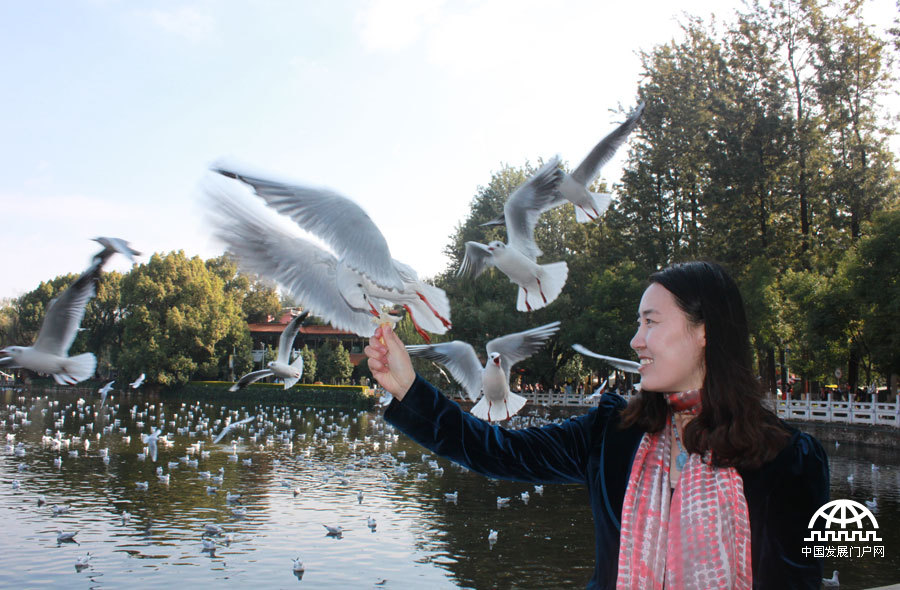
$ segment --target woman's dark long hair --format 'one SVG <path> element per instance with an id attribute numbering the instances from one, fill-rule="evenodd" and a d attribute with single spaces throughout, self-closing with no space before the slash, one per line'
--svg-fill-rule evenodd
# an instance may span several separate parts
<path id="1" fill-rule="evenodd" d="M 762 405 L 762 389 L 753 371 L 748 328 L 743 302 L 736 284 L 720 265 L 710 262 L 695 261 L 671 265 L 651 275 L 650 283 L 657 283 L 672 293 L 679 307 L 693 324 L 705 326 L 705 375 L 700 412 L 685 428 L 683 439 L 686 450 L 703 454 L 710 450 L 714 466 L 731 466 L 741 469 L 753 469 L 770 460 L 784 447 L 789 436 L 775 414 Z M 638 425 L 648 432 L 658 432 L 665 427 L 669 409 L 662 393 L 642 390 L 640 396 L 631 402 L 623 413 L 622 426 Z"/>

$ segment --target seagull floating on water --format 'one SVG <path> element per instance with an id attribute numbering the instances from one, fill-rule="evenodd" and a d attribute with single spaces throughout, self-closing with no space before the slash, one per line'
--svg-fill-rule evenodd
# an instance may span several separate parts
<path id="1" fill-rule="evenodd" d="M 299 556 L 293 560 L 292 571 L 296 573 L 301 573 L 305 571 L 305 567 L 302 562 Z"/>
<path id="2" fill-rule="evenodd" d="M 560 322 L 556 321 L 539 327 L 493 339 L 486 344 L 488 362 L 483 368 L 473 347 L 466 342 L 454 341 L 430 345 L 411 345 L 406 347 L 410 355 L 428 359 L 444 365 L 465 390 L 472 401 L 476 401 L 481 393 L 485 394 L 471 410 L 472 414 L 484 420 L 495 421 L 507 419 L 516 414 L 526 403 L 527 399 L 509 390 L 510 371 L 515 364 L 529 357 L 540 349 L 550 337 L 559 330 Z"/>
<path id="3" fill-rule="evenodd" d="M 829 579 L 822 578 L 822 583 L 823 587 L 830 588 L 834 588 L 839 587 L 838 570 L 833 570 L 833 576 Z"/>

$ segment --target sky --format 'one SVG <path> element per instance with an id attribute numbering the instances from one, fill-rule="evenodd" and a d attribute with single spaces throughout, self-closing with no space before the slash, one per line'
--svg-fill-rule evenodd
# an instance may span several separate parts
<path id="1" fill-rule="evenodd" d="M 641 70 L 639 53 L 676 38 L 686 14 L 731 21 L 738 0 L 713 0 L 602 2 L 595 0 L 331 0 L 327 2 L 202 0 L 132 2 L 123 0 L 52 0 L 0 3 L 0 205 L 4 253 L 0 274 L 0 298 L 17 296 L 56 276 L 84 270 L 99 246 L 90 240 L 98 236 L 122 237 L 144 253 L 180 250 L 206 258 L 222 254 L 204 214 L 202 190 L 210 181 L 209 165 L 223 157 L 304 184 L 332 189 L 360 203 L 384 234 L 393 255 L 427 277 L 443 271 L 449 262 L 443 252 L 455 228 L 464 221 L 474 195 L 504 163 L 516 166 L 557 155 L 574 165 L 623 118 L 616 109 L 634 107 Z M 897 15 L 895 0 L 873 0 L 870 21 L 888 23 Z M 624 148 L 600 176 L 609 184 L 618 183 L 626 153 Z M 107 269 L 127 270 L 128 264 L 119 256 Z"/>

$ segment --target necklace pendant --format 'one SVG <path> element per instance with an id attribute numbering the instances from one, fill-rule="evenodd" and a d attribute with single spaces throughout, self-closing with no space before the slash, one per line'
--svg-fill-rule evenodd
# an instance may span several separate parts
<path id="1" fill-rule="evenodd" d="M 682 470 L 686 463 L 688 459 L 688 453 L 682 448 L 679 454 L 676 459 L 676 464 L 679 470 Z"/>

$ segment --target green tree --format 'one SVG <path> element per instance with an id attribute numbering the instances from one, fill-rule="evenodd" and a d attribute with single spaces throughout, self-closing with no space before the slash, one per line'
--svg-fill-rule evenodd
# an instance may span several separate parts
<path id="1" fill-rule="evenodd" d="M 278 317 L 282 309 L 281 297 L 276 289 L 269 283 L 256 276 L 241 272 L 235 258 L 228 253 L 206 261 L 206 267 L 223 280 L 225 292 L 230 294 L 240 303 L 246 323 L 265 323 L 269 316 Z"/>
<path id="2" fill-rule="evenodd" d="M 342 384 L 346 383 L 353 371 L 353 366 L 348 352 L 338 341 L 332 341 L 324 344 L 317 352 L 317 372 L 321 381 L 331 384 Z"/>
<path id="3" fill-rule="evenodd" d="M 183 384 L 192 378 L 224 378 L 230 372 L 227 366 L 228 356 L 235 351 L 235 372 L 242 372 L 248 367 L 243 364 L 249 356 L 250 339 L 237 299 L 226 292 L 224 281 L 197 257 L 187 258 L 182 250 L 163 255 L 154 254 L 147 263 L 134 268 L 121 282 L 121 296 L 123 312 L 122 350 L 119 357 L 120 370 L 128 376 L 146 372 L 149 381 L 168 386 Z"/>
<path id="4" fill-rule="evenodd" d="M 98 283 L 96 296 L 87 304 L 84 318 L 81 325 L 84 330 L 84 345 L 86 349 L 94 353 L 97 358 L 97 373 L 107 377 L 116 363 L 118 354 L 121 348 L 122 325 L 121 321 L 123 314 L 121 303 L 121 283 L 123 275 L 117 272 L 109 272 L 102 275 Z"/>
<path id="5" fill-rule="evenodd" d="M 0 348 L 17 344 L 15 338 L 18 331 L 18 318 L 15 299 L 11 298 L 5 298 L 0 301 Z"/>
<path id="6" fill-rule="evenodd" d="M 301 354 L 303 358 L 304 366 L 302 378 L 302 383 L 309 384 L 315 382 L 317 373 L 317 359 L 314 351 L 310 350 L 306 344 L 302 349 Z"/>
<path id="7" fill-rule="evenodd" d="M 43 281 L 33 290 L 24 294 L 17 298 L 14 305 L 17 318 L 17 332 L 14 337 L 17 344 L 24 345 L 31 345 L 36 339 L 51 300 L 55 298 L 71 285 L 77 279 L 78 275 L 71 273 L 66 275 L 62 275 L 48 281 Z"/>
<path id="8" fill-rule="evenodd" d="M 242 310 L 247 323 L 263 323 L 267 321 L 269 317 L 279 317 L 282 309 L 280 296 L 276 289 L 260 280 L 256 280 L 251 283 L 242 303 Z"/>
<path id="9" fill-rule="evenodd" d="M 900 375 L 900 280 L 900 259 L 897 248 L 900 243 L 900 208 L 875 214 L 869 235 L 860 240 L 856 250 L 848 253 L 847 262 L 847 273 L 854 297 L 857 302 L 856 307 L 862 309 L 862 340 L 878 371 L 888 377 Z M 893 387 L 896 383 L 896 376 L 891 381 Z"/>

